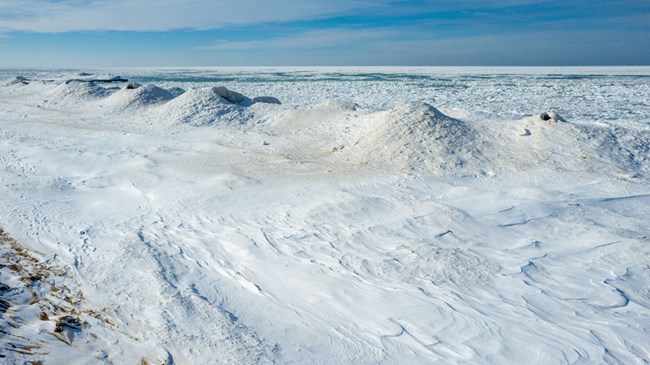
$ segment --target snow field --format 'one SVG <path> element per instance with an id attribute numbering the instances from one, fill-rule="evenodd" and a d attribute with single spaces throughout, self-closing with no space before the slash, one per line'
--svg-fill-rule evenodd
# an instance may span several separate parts
<path id="1" fill-rule="evenodd" d="M 423 364 L 428 363 L 641 363 L 650 357 L 645 339 L 649 323 L 648 168 L 650 133 L 647 127 L 576 123 L 538 114 L 521 120 L 485 121 L 461 115 L 453 118 L 424 102 L 398 102 L 385 110 L 373 110 L 338 98 L 310 106 L 258 103 L 244 97 L 234 104 L 213 88 L 189 88 L 179 95 L 155 86 L 116 90 L 82 82 L 18 82 L 0 88 L 0 143 L 1 223 L 4 229 L 42 259 L 70 272 L 70 291 L 85 294 L 79 309 L 102 308 L 113 327 L 79 314 L 86 324 L 69 345 L 53 336 L 54 319 L 46 321 L 27 314 L 21 316 L 31 324 L 4 338 L 0 354 L 10 361 L 58 361 L 52 353 L 74 350 L 79 364 L 90 358 L 99 363 L 215 363 Z M 26 354 L 8 351 L 19 333 L 42 346 Z M 3 272 L 2 281 L 15 294 L 20 287 Z M 7 297 L 9 308 L 23 308 L 25 301 Z"/>

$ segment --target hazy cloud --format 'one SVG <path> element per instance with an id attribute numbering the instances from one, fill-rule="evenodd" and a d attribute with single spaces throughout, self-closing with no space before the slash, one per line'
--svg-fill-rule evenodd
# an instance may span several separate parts
<path id="1" fill-rule="evenodd" d="M 216 50 L 227 52 L 236 52 L 230 60 L 232 64 L 248 65 L 252 54 L 263 53 L 269 65 L 286 63 L 286 54 L 296 55 L 290 65 L 341 65 L 343 59 L 346 65 L 565 65 L 577 64 L 592 65 L 643 64 L 643 60 L 650 60 L 650 47 L 639 47 L 630 52 L 626 42 L 641 44 L 648 34 L 640 31 L 629 32 L 588 30 L 560 31 L 551 29 L 526 33 L 517 32 L 460 37 L 444 36 L 404 29 L 378 29 L 367 31 L 360 31 L 352 29 L 333 29 L 322 31 L 309 31 L 275 39 L 240 42 L 222 42 L 199 49 Z M 310 52 L 301 53 L 294 50 L 306 50 Z M 585 41 L 598 38 L 599 42 Z M 337 49 L 330 52 L 329 47 Z"/>
<path id="2" fill-rule="evenodd" d="M 343 29 L 329 29 L 309 31 L 289 36 L 264 40 L 258 40 L 234 42 L 220 41 L 215 44 L 197 48 L 205 50 L 235 50 L 258 49 L 309 49 L 357 45 L 365 43 L 393 37 L 396 35 L 396 31 L 387 29 L 373 30 Z"/>

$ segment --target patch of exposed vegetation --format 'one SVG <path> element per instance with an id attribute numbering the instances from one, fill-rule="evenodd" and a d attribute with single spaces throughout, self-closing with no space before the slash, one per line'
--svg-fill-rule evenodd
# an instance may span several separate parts
<path id="1" fill-rule="evenodd" d="M 83 331 L 89 325 L 81 317 L 92 316 L 107 324 L 112 322 L 100 312 L 83 308 L 84 296 L 69 269 L 64 266 L 55 264 L 53 260 L 42 260 L 37 253 L 28 250 L 0 228 L 0 361 L 10 356 L 15 359 L 18 354 L 23 363 L 42 364 L 46 353 L 43 347 L 49 336 L 72 346 L 75 336 Z M 35 330 L 39 333 L 29 333 Z"/>

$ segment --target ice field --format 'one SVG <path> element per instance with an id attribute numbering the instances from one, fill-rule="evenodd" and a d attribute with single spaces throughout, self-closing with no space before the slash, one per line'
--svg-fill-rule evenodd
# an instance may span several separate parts
<path id="1" fill-rule="evenodd" d="M 650 356 L 650 68 L 417 68 L 223 69 L 0 70 L 0 242 L 0 362 L 11 364 L 40 361 L 46 364 L 589 364 L 648 364 Z M 117 74 L 129 82 L 108 82 Z"/>

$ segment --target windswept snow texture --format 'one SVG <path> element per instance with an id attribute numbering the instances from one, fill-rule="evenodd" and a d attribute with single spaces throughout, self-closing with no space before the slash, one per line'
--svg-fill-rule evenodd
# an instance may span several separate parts
<path id="1" fill-rule="evenodd" d="M 650 68 L 538 69 L 209 69 L 93 71 L 0 71 L 0 363 L 88 364 L 457 364 L 642 364 L 650 362 Z M 127 82 L 98 83 L 86 80 L 115 78 L 115 74 L 144 86 L 126 88 Z"/>

